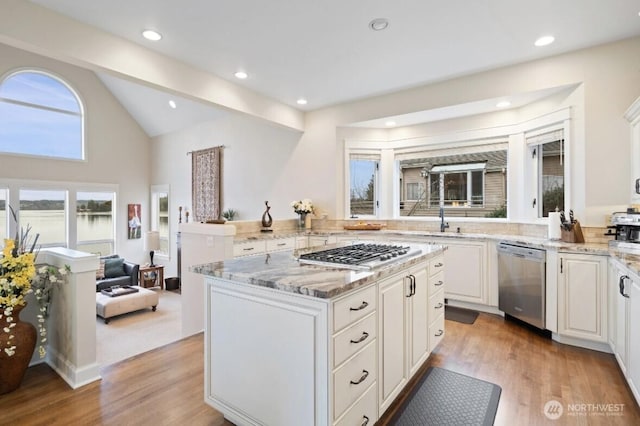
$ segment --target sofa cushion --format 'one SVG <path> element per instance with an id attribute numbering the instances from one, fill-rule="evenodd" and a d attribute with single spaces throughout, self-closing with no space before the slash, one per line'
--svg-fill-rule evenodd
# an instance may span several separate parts
<path id="1" fill-rule="evenodd" d="M 122 258 L 106 258 L 105 261 L 105 278 L 113 278 L 127 275 L 124 270 L 124 265 L 123 267 L 124 259 Z"/>
<path id="2" fill-rule="evenodd" d="M 100 260 L 99 268 L 96 271 L 96 280 L 100 280 L 105 278 L 105 262 L 104 260 Z"/>

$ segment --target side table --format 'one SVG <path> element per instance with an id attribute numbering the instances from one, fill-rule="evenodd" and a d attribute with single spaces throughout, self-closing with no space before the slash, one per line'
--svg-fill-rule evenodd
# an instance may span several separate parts
<path id="1" fill-rule="evenodd" d="M 139 271 L 139 283 L 140 287 L 146 288 L 151 287 L 160 287 L 161 291 L 164 287 L 164 278 L 163 280 L 164 272 L 164 265 L 146 265 L 144 266 L 140 266 Z"/>

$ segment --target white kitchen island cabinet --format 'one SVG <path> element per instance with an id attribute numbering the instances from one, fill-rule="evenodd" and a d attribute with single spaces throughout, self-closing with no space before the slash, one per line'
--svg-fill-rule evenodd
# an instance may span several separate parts
<path id="1" fill-rule="evenodd" d="M 205 351 L 205 401 L 237 425 L 373 425 L 388 405 L 381 406 L 380 379 L 391 373 L 380 360 L 381 340 L 403 341 L 399 363 L 403 385 L 410 374 L 408 353 L 413 347 L 411 329 L 419 334 L 416 344 L 424 353 L 415 360 L 424 362 L 429 355 L 427 290 L 429 259 L 441 255 L 442 247 L 425 246 L 425 251 L 378 270 L 368 271 L 352 271 L 298 264 L 290 251 L 247 257 L 196 267 L 193 271 L 205 275 L 206 298 Z M 388 317 L 383 313 L 381 284 L 389 280 L 398 282 L 400 312 Z M 406 306 L 413 306 L 406 296 L 413 292 L 421 297 L 415 308 L 416 319 L 426 316 L 424 325 L 411 325 L 405 314 Z"/>

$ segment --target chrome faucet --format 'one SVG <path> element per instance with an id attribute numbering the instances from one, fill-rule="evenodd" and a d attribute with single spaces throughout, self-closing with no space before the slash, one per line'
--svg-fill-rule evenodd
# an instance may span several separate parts
<path id="1" fill-rule="evenodd" d="M 444 208 L 442 207 L 440 207 L 439 214 L 440 220 L 441 218 L 440 228 L 440 232 L 445 232 L 445 228 L 449 228 L 449 226 L 448 222 L 445 222 L 444 219 Z"/>

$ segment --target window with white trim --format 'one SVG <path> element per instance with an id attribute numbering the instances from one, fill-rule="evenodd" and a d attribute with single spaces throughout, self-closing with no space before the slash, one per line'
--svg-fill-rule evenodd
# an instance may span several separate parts
<path id="1" fill-rule="evenodd" d="M 170 236 L 169 213 L 169 185 L 153 185 L 151 188 L 152 204 L 151 208 L 152 218 L 151 229 L 159 232 L 160 238 L 160 249 L 155 251 L 155 253 L 166 256 L 170 256 Z"/>
<path id="2" fill-rule="evenodd" d="M 548 217 L 548 213 L 557 210 L 565 210 L 565 196 L 566 192 L 565 183 L 565 142 L 563 129 L 547 130 L 549 129 L 525 135 L 529 155 L 531 159 L 533 180 L 535 189 L 534 197 L 530 204 L 537 218 Z"/>
<path id="3" fill-rule="evenodd" d="M 365 216 L 376 216 L 379 208 L 377 193 L 378 187 L 379 156 L 366 154 L 355 154 L 351 153 L 349 157 L 349 216 L 353 218 Z"/>
<path id="4" fill-rule="evenodd" d="M 33 70 L 23 70 L 7 75 L 0 83 L 0 152 L 76 160 L 84 159 L 83 137 L 84 121 L 83 108 L 78 96 L 66 82 L 46 72 Z"/>
<path id="5" fill-rule="evenodd" d="M 399 172 L 400 216 L 434 217 L 438 216 L 440 207 L 446 208 L 448 213 L 458 216 L 479 218 L 488 217 L 506 217 L 507 189 L 507 143 L 493 143 L 484 145 L 444 148 L 397 154 Z"/>
<path id="6" fill-rule="evenodd" d="M 78 191 L 76 194 L 76 215 L 77 237 L 76 249 L 81 251 L 103 255 L 108 255 L 115 252 L 115 193 L 111 191 L 107 192 L 82 192 Z"/>

